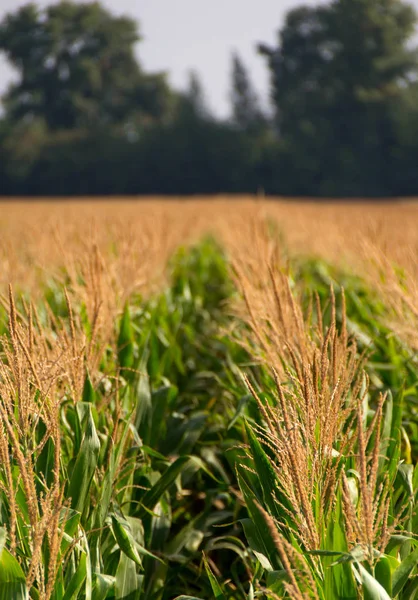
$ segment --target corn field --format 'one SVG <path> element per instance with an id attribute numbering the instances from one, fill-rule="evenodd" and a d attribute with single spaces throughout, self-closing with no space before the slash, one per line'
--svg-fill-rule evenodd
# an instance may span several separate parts
<path id="1" fill-rule="evenodd" d="M 218 198 L 194 200 L 134 200 L 2 203 L 0 226 L 0 600 L 274 600 L 284 598 L 296 600 L 418 600 L 418 203 L 317 203 Z"/>

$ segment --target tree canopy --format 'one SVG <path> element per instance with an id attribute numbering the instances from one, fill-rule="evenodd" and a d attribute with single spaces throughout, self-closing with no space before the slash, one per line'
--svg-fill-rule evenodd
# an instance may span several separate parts
<path id="1" fill-rule="evenodd" d="M 334 0 L 329 4 L 311 7 L 302 6 L 289 12 L 279 33 L 277 47 L 259 44 L 259 50 L 267 59 L 271 75 L 272 93 L 277 129 L 294 161 L 306 157 L 306 161 L 299 164 L 318 186 L 325 177 L 323 190 L 345 188 L 349 194 L 356 194 L 359 187 L 370 192 L 386 185 L 384 173 L 390 166 L 391 149 L 396 142 L 393 117 L 397 102 L 416 75 L 418 65 L 416 51 L 409 49 L 408 43 L 414 31 L 417 16 L 409 5 L 398 0 Z M 334 173 L 334 182 L 330 181 L 329 173 Z"/>
<path id="2" fill-rule="evenodd" d="M 98 2 L 73 2 L 65 0 L 41 10 L 32 2 L 6 15 L 0 24 L 0 48 L 18 75 L 2 98 L 3 113 L 0 119 L 0 194 L 111 194 L 255 192 L 262 188 L 266 193 L 299 196 L 389 196 L 418 194 L 418 54 L 412 43 L 417 21 L 414 9 L 402 0 L 334 0 L 314 6 L 301 5 L 288 12 L 272 46 L 259 42 L 258 49 L 271 77 L 271 105 L 265 114 L 250 73 L 237 51 L 232 54 L 230 65 L 230 118 L 217 118 L 210 109 L 199 74 L 192 70 L 185 90 L 172 89 L 165 73 L 148 73 L 137 58 L 137 44 L 142 41 L 138 24 L 129 17 L 114 16 Z"/>
<path id="3" fill-rule="evenodd" d="M 246 67 L 238 53 L 234 52 L 232 56 L 231 87 L 232 122 L 241 130 L 251 133 L 258 131 L 266 124 L 266 120 L 261 109 L 257 93 L 251 81 L 250 75 Z"/>
<path id="4" fill-rule="evenodd" d="M 3 100 L 9 118 L 15 121 L 43 118 L 51 130 L 91 127 L 113 124 L 124 124 L 133 119 L 153 119 L 162 117 L 167 110 L 168 88 L 163 74 L 146 75 L 140 67 L 134 54 L 134 45 L 140 38 L 135 21 L 126 17 L 115 17 L 97 2 L 82 4 L 64 1 L 40 11 L 35 4 L 29 4 L 6 16 L 0 26 L 0 48 L 17 71 L 18 81 L 12 84 Z"/>

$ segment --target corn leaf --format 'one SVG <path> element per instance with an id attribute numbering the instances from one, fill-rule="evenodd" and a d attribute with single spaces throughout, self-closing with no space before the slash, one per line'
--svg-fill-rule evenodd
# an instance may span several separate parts
<path id="1" fill-rule="evenodd" d="M 214 595 L 215 600 L 226 600 L 226 598 L 219 583 L 216 578 L 211 569 L 205 556 L 204 557 L 204 561 L 205 569 L 211 585 L 212 591 Z"/>
<path id="2" fill-rule="evenodd" d="M 121 369 L 130 369 L 133 367 L 134 359 L 133 330 L 130 317 L 129 307 L 126 302 L 120 324 L 119 335 L 117 344 L 118 348 L 118 359 Z M 129 371 L 127 371 L 122 374 L 129 378 Z"/>
<path id="3" fill-rule="evenodd" d="M 0 528 L 0 600 L 28 600 L 29 597 L 24 573 L 17 560 L 5 547 L 6 532 L 4 528 Z"/>
<path id="4" fill-rule="evenodd" d="M 394 572 L 392 578 L 392 592 L 393 596 L 398 595 L 405 585 L 411 573 L 418 563 L 418 549 L 416 549 L 405 558 Z"/>
<path id="5" fill-rule="evenodd" d="M 75 572 L 70 581 L 66 583 L 65 593 L 62 600 L 76 600 L 80 591 L 85 580 L 87 575 L 86 564 L 87 558 L 85 553 L 82 553 L 80 559 L 79 563 Z"/>
<path id="6" fill-rule="evenodd" d="M 380 584 L 360 563 L 355 563 L 357 564 L 353 567 L 357 578 L 362 587 L 363 591 L 364 600 L 391 600 L 390 596 L 386 591 Z"/>
<path id="7" fill-rule="evenodd" d="M 181 456 L 173 462 L 156 483 L 143 497 L 141 503 L 141 508 L 139 512 L 139 517 L 142 518 L 146 515 L 148 511 L 153 509 L 161 497 L 174 482 L 183 471 L 189 467 L 198 468 L 204 467 L 202 461 L 196 457 L 185 456 Z"/>
<path id="8" fill-rule="evenodd" d="M 68 497 L 71 497 L 71 507 L 82 514 L 86 505 L 86 501 L 94 474 L 96 468 L 100 446 L 100 442 L 97 434 L 92 415 L 90 405 L 85 405 L 89 407 L 85 427 L 84 435 L 81 444 L 80 451 L 76 459 L 68 490 Z"/>

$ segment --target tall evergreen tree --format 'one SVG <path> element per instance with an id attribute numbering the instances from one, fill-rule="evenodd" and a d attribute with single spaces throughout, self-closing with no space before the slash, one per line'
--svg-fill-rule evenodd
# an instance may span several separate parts
<path id="1" fill-rule="evenodd" d="M 183 98 L 191 112 L 196 117 L 204 119 L 206 118 L 210 118 L 211 114 L 208 106 L 204 87 L 198 73 L 194 70 L 189 71 L 188 83 L 186 89 L 183 95 Z"/>
<path id="2" fill-rule="evenodd" d="M 232 83 L 231 88 L 232 120 L 235 125 L 240 129 L 247 132 L 251 132 L 259 130 L 265 120 L 261 110 L 257 94 L 252 84 L 247 68 L 238 54 L 235 51 L 232 56 Z"/>

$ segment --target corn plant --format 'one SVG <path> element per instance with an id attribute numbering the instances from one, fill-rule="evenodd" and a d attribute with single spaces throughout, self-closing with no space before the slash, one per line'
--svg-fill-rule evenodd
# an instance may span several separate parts
<path id="1" fill-rule="evenodd" d="M 371 268 L 348 255 L 344 265 L 338 257 L 340 224 L 324 206 L 323 244 L 305 235 L 303 253 L 297 252 L 287 214 L 299 214 L 290 204 L 283 213 L 274 204 L 204 204 L 201 214 L 194 204 L 145 205 L 139 221 L 135 204 L 108 208 L 97 228 L 65 207 L 66 222 L 53 227 L 42 211 L 45 236 L 34 246 L 21 224 L 15 224 L 16 246 L 1 254 L 7 274 L 14 272 L 19 294 L 10 289 L 0 306 L 0 600 L 242 600 L 289 598 L 411 600 L 418 596 L 417 362 L 415 348 L 414 266 L 408 256 L 369 236 Z M 358 229 L 369 235 L 359 219 Z M 334 233 L 325 229 L 334 221 Z"/>

